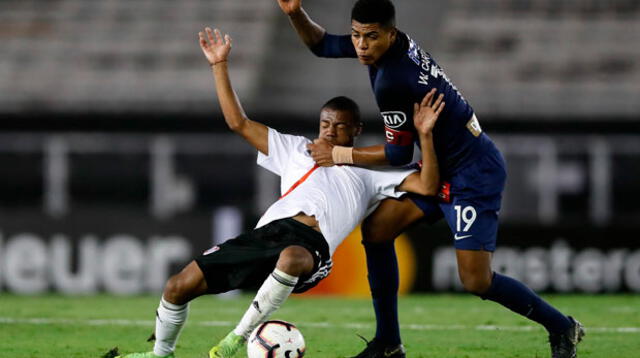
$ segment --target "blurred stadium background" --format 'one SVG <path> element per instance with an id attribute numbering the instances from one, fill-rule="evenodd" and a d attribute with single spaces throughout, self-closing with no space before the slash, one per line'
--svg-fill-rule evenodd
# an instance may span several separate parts
<path id="1" fill-rule="evenodd" d="M 226 129 L 216 101 L 211 75 L 197 43 L 196 34 L 206 25 L 220 28 L 234 37 L 231 65 L 233 82 L 249 116 L 276 128 L 313 137 L 317 130 L 317 111 L 328 98 L 344 94 L 357 100 L 365 112 L 366 128 L 361 144 L 380 143 L 385 140 L 365 69 L 354 61 L 316 59 L 300 42 L 274 0 L 0 0 L 0 291 L 22 294 L 57 292 L 68 294 L 159 292 L 168 276 L 201 251 L 254 225 L 260 215 L 277 196 L 277 177 L 255 166 L 255 152 Z M 539 292 L 640 292 L 640 17 L 640 0 L 396 0 L 398 25 L 431 53 L 474 107 L 483 126 L 506 155 L 509 176 L 495 261 L 496 268 L 520 279 Z M 442 223 L 433 227 L 418 224 L 398 242 L 404 292 L 459 290 L 450 234 Z M 367 294 L 364 257 L 355 232 L 337 253 L 335 273 L 314 293 Z M 333 33 L 348 32 L 351 0 L 305 0 L 304 5 L 313 18 Z"/>

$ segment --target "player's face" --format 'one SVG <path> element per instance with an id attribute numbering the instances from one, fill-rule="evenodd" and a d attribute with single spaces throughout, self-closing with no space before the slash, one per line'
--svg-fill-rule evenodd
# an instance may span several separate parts
<path id="1" fill-rule="evenodd" d="M 352 24 L 351 39 L 357 54 L 359 62 L 364 65 L 374 65 L 391 46 L 395 40 L 397 32 L 395 28 L 391 27 L 387 28 L 382 26 L 378 23 L 370 23 L 364 24 L 352 19 Z"/>
<path id="2" fill-rule="evenodd" d="M 357 135 L 359 135 L 361 128 L 359 124 L 355 123 L 350 112 L 346 111 L 323 108 L 320 114 L 320 119 L 319 138 L 325 140 L 334 145 L 347 146 L 353 146 L 354 140 Z"/>

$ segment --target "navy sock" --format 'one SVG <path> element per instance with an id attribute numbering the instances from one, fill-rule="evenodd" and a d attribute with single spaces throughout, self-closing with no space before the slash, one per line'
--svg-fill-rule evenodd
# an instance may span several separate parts
<path id="1" fill-rule="evenodd" d="M 363 243 L 365 249 L 367 261 L 368 277 L 377 324 L 375 337 L 377 341 L 383 342 L 390 345 L 397 345 L 401 343 L 397 309 L 397 296 L 399 285 L 399 273 L 394 244 L 392 241 L 387 243 Z"/>
<path id="2" fill-rule="evenodd" d="M 571 325 L 571 321 L 563 314 L 542 299 L 533 291 L 520 282 L 514 279 L 494 272 L 491 285 L 487 292 L 480 297 L 483 299 L 487 299 L 498 303 L 521 315 L 541 324 L 552 334 L 560 334 L 565 332 Z"/>

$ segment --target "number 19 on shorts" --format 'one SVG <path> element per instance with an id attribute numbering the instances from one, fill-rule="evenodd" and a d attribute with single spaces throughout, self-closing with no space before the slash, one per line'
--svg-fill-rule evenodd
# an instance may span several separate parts
<path id="1" fill-rule="evenodd" d="M 456 223 L 456 232 L 467 232 L 471 227 L 475 220 L 476 220 L 477 216 L 476 210 L 471 206 L 467 206 L 463 208 L 460 204 L 453 207 L 455 208 L 457 220 Z M 464 224 L 464 228 L 462 228 L 462 224 Z"/>

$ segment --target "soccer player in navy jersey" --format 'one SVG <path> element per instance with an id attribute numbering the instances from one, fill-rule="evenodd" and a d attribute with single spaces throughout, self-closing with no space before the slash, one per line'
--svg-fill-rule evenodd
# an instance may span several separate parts
<path id="1" fill-rule="evenodd" d="M 503 157 L 489 137 L 483 132 L 472 108 L 430 55 L 419 47 L 415 41 L 395 27 L 395 9 L 390 0 L 358 0 L 351 10 L 351 34 L 341 36 L 329 34 L 309 17 L 301 5 L 301 0 L 278 0 L 280 7 L 289 18 L 298 35 L 316 56 L 331 58 L 357 58 L 360 63 L 367 66 L 373 91 L 385 125 L 386 144 L 351 149 L 320 142 L 308 145 L 314 159 L 321 166 L 347 163 L 363 166 L 389 164 L 396 166 L 405 165 L 411 161 L 417 136 L 412 124 L 412 107 L 427 93 L 434 88 L 443 95 L 447 105 L 433 131 L 434 143 L 443 184 L 438 198 L 411 196 L 402 200 L 385 200 L 375 212 L 364 221 L 362 231 L 367 260 L 369 280 L 377 322 L 376 336 L 357 357 L 405 357 L 405 351 L 401 343 L 397 312 L 398 268 L 392 240 L 411 224 L 422 218 L 432 222 L 445 218 L 453 234 L 460 278 L 466 290 L 486 300 L 494 301 L 542 325 L 548 330 L 553 358 L 576 357 L 576 346 L 584 332 L 579 322 L 561 313 L 517 280 L 492 271 L 491 260 L 496 243 L 498 217 L 506 176 Z"/>

